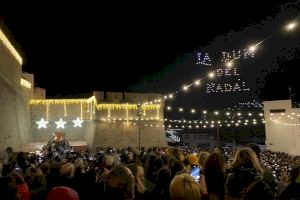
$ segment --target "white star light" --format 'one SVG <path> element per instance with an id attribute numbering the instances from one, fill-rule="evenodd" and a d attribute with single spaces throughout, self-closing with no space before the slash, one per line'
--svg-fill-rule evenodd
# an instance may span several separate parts
<path id="1" fill-rule="evenodd" d="M 79 119 L 79 118 L 78 116 L 76 120 L 73 120 L 74 126 L 75 127 L 82 127 L 82 125 L 80 125 L 84 122 L 83 121 Z"/>
<path id="2" fill-rule="evenodd" d="M 49 121 L 45 121 L 42 117 L 40 121 L 36 121 L 36 124 L 38 124 L 38 129 L 44 128 L 48 128 L 46 126 L 48 122 Z"/>
<path id="3" fill-rule="evenodd" d="M 63 121 L 61 117 L 60 120 L 55 122 L 57 126 L 56 128 L 59 129 L 60 128 L 64 129 L 64 125 L 68 122 Z"/>

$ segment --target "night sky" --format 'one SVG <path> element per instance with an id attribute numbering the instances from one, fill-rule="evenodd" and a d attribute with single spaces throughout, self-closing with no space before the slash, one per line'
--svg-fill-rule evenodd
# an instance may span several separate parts
<path id="1" fill-rule="evenodd" d="M 216 37 L 231 31 L 238 31 L 251 25 L 261 23 L 261 21 L 274 18 L 279 12 L 279 5 L 287 1 L 268 1 L 266 5 L 260 1 L 251 1 L 221 1 L 217 3 L 210 1 L 197 1 L 200 3 L 185 3 L 164 5 L 159 3 L 131 4 L 130 3 L 109 5 L 84 3 L 72 3 L 65 5 L 58 3 L 37 4 L 31 5 L 13 2 L 11 5 L 1 6 L 0 15 L 2 23 L 7 26 L 20 49 L 25 60 L 23 71 L 34 73 L 36 86 L 46 88 L 48 96 L 59 96 L 76 95 L 80 93 L 88 93 L 95 90 L 108 91 L 133 91 L 145 78 L 161 72 L 174 64 L 178 63 L 183 56 L 203 47 L 207 47 L 211 52 L 214 46 L 219 46 L 215 41 Z M 262 99 L 287 98 L 287 84 L 283 84 L 281 92 L 269 86 L 274 82 L 273 77 L 283 82 L 288 80 L 295 85 L 293 92 L 297 93 L 296 82 L 296 76 L 294 81 L 288 78 L 291 74 L 295 74 L 295 66 L 299 66 L 299 53 L 295 57 L 285 62 L 277 61 L 275 62 L 282 63 L 274 73 L 268 73 L 264 80 L 268 80 L 260 97 Z M 168 82 L 160 81 L 165 84 L 157 88 L 154 92 L 166 92 L 177 89 L 178 85 L 182 84 L 182 74 L 177 74 Z M 230 41 L 233 48 L 239 41 Z M 272 44 L 267 44 L 266 48 L 272 49 Z M 292 19 L 292 15 L 285 20 Z M 258 34 L 260 38 L 266 36 Z M 274 59 L 269 61 L 274 64 Z M 295 40 L 299 44 L 300 40 Z"/>

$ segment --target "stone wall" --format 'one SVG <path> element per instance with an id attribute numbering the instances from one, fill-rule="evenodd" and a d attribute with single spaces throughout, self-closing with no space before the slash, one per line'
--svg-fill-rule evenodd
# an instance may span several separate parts
<path id="1" fill-rule="evenodd" d="M 46 90 L 42 88 L 36 87 L 33 89 L 33 98 L 36 99 L 45 99 L 46 97 Z"/>
<path id="2" fill-rule="evenodd" d="M 121 93 L 111 93 L 95 92 L 94 94 L 97 100 L 97 105 L 89 103 L 87 99 L 68 99 L 64 100 L 60 99 L 53 99 L 35 100 L 31 101 L 31 119 L 32 129 L 31 142 L 47 142 L 55 131 L 62 131 L 66 133 L 66 137 L 70 140 L 74 140 L 85 141 L 92 152 L 96 147 L 101 146 L 107 147 L 110 146 L 121 148 L 130 146 L 135 147 L 139 147 L 139 118 L 137 115 L 137 103 L 132 103 L 139 98 L 148 99 L 147 94 Z M 165 132 L 163 126 L 163 103 L 153 105 L 148 105 L 142 108 L 142 114 L 140 124 L 140 145 L 145 147 L 156 146 L 167 146 Z M 64 129 L 57 129 L 55 124 L 60 118 L 67 122 Z M 41 121 L 41 117 L 48 121 L 47 128 L 42 128 L 38 129 L 37 121 Z M 73 121 L 78 117 L 84 120 L 81 128 L 77 127 L 73 127 Z M 150 98 L 157 98 L 157 94 L 152 97 Z"/>
<path id="3" fill-rule="evenodd" d="M 32 127 L 31 142 L 47 142 L 51 138 L 53 133 L 57 131 L 62 131 L 66 133 L 67 139 L 72 140 L 79 140 L 81 141 L 86 140 L 86 134 L 90 135 L 94 131 L 91 127 L 93 122 L 93 114 L 91 117 L 90 112 L 87 112 L 87 104 L 83 103 L 83 104 L 77 102 L 70 104 L 59 104 L 51 103 L 50 99 L 48 105 L 46 103 L 38 104 L 31 104 L 31 121 Z M 42 118 L 47 121 L 48 121 L 47 128 L 39 128 L 37 123 Z M 81 127 L 74 127 L 73 119 L 74 120 L 78 119 L 76 118 L 81 118 L 83 122 Z M 59 121 L 61 119 L 66 123 L 63 128 L 57 128 L 57 124 L 55 122 Z"/>
<path id="4" fill-rule="evenodd" d="M 127 125 L 122 122 L 111 123 L 99 121 L 96 124 L 96 128 L 93 147 L 101 146 L 104 147 L 110 147 L 125 148 L 130 146 L 138 149 L 139 143 L 139 129 L 138 122 L 135 126 L 131 123 Z M 153 127 L 143 125 L 147 123 L 142 121 L 140 131 L 140 141 L 141 139 L 140 146 L 142 147 L 165 146 L 167 145 L 166 140 L 164 128 L 162 128 L 162 122 L 153 122 Z M 159 128 L 154 124 L 159 124 Z"/>
<path id="5" fill-rule="evenodd" d="M 21 65 L 15 58 L 7 47 L 3 42 L 2 38 L 0 38 L 0 142 L 0 150 L 2 150 L 9 146 L 13 147 L 13 149 L 17 151 L 21 149 L 22 145 L 29 141 L 30 123 L 29 107 L 28 100 L 26 96 L 20 83 L 22 75 Z"/>

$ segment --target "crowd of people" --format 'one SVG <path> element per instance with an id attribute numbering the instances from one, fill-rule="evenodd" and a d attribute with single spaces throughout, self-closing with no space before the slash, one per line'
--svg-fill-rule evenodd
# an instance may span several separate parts
<path id="1" fill-rule="evenodd" d="M 300 168 L 299 157 L 291 156 L 284 153 L 261 150 L 257 144 L 250 144 L 237 149 L 226 148 L 205 150 L 181 147 L 161 148 L 155 147 L 147 149 L 135 150 L 129 147 L 126 149 L 98 148 L 95 154 L 87 152 L 69 152 L 61 154 L 54 154 L 50 151 L 41 156 L 36 154 L 28 154 L 21 152 L 15 153 L 8 147 L 1 168 L 0 186 L 1 190 L 0 200 L 10 200 L 14 199 L 21 200 L 76 200 L 81 199 L 140 200 L 144 199 L 167 200 L 222 200 L 245 199 L 249 200 L 256 199 L 271 200 L 275 199 L 284 200 L 300 199 Z"/>

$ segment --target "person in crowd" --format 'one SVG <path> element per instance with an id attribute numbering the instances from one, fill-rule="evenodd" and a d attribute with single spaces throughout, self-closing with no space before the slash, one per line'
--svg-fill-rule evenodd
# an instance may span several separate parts
<path id="1" fill-rule="evenodd" d="M 207 159 L 209 155 L 209 153 L 204 151 L 203 151 L 199 153 L 199 157 L 198 160 L 200 167 L 203 172 L 204 168 L 204 167 Z"/>
<path id="2" fill-rule="evenodd" d="M 24 179 L 21 174 L 20 174 L 16 172 L 13 172 L 8 175 L 13 178 L 16 184 L 16 199 L 19 200 L 29 200 L 30 198 L 30 193 L 27 185 Z"/>
<path id="3" fill-rule="evenodd" d="M 269 185 L 263 181 L 263 170 L 256 155 L 252 149 L 248 148 L 241 148 L 236 152 L 232 166 L 232 172 L 227 177 L 225 181 L 225 198 L 233 198 L 254 199 L 274 200 L 274 195 Z"/>
<path id="4" fill-rule="evenodd" d="M 165 167 L 159 170 L 157 178 L 155 185 L 155 186 L 151 195 L 151 199 L 160 200 L 170 200 L 170 195 L 169 188 L 171 180 L 171 174 L 169 169 Z"/>
<path id="5" fill-rule="evenodd" d="M 5 177 L 0 177 L 0 181 L 1 195 L 1 200 L 16 200 L 17 194 L 16 182 L 14 178 L 10 176 L 3 176 Z"/>
<path id="6" fill-rule="evenodd" d="M 185 169 L 183 162 L 182 162 L 178 160 L 174 162 L 173 162 L 170 168 L 171 178 L 172 180 L 176 175 L 176 174 L 184 172 L 186 172 Z"/>
<path id="7" fill-rule="evenodd" d="M 224 187 L 226 174 L 225 172 L 224 161 L 223 157 L 220 153 L 214 152 L 208 156 L 204 169 L 205 181 L 207 189 L 208 194 L 211 200 L 212 198 L 222 200 L 224 199 L 225 192 L 225 188 Z"/>
<path id="8" fill-rule="evenodd" d="M 252 149 L 255 153 L 263 170 L 263 179 L 268 183 L 272 190 L 275 195 L 276 191 L 277 184 L 272 173 L 261 161 L 261 149 L 257 144 L 253 143 L 249 143 L 247 146 Z"/>
<path id="9" fill-rule="evenodd" d="M 11 165 L 9 164 L 4 164 L 2 168 L 2 176 L 5 177 L 6 176 L 13 171 L 13 169 Z"/>
<path id="10" fill-rule="evenodd" d="M 8 164 L 12 161 L 13 157 L 13 151 L 12 147 L 7 147 L 4 152 L 3 155 L 3 164 Z"/>
<path id="11" fill-rule="evenodd" d="M 176 175 L 172 181 L 171 180 L 170 188 L 170 192 L 171 200 L 199 200 L 201 199 L 200 190 L 200 186 L 199 184 L 193 177 L 186 173 L 181 173 L 183 174 Z"/>
<path id="12" fill-rule="evenodd" d="M 135 199 L 137 200 L 148 199 L 149 195 L 148 191 L 147 193 L 147 188 L 145 187 L 143 173 L 143 168 L 134 163 L 131 163 L 127 165 L 127 166 L 131 171 L 134 176 L 135 182 Z"/>
<path id="13" fill-rule="evenodd" d="M 16 159 L 17 165 L 21 168 L 23 173 L 24 173 L 26 169 L 28 164 L 26 160 L 23 152 L 19 152 L 18 154 L 17 152 L 17 157 Z"/>
<path id="14" fill-rule="evenodd" d="M 285 190 L 280 194 L 279 199 L 280 200 L 300 200 L 300 165 L 299 165 L 295 167 L 291 172 L 289 183 Z"/>
<path id="15" fill-rule="evenodd" d="M 33 165 L 32 165 L 28 167 L 25 172 L 25 180 L 27 184 L 30 191 L 31 199 L 31 200 L 35 200 L 44 199 L 46 192 L 46 181 L 45 177 L 42 172 L 40 168 Z"/>
<path id="16" fill-rule="evenodd" d="M 134 177 L 131 171 L 127 167 L 121 166 L 117 166 L 111 170 L 107 177 L 105 181 L 105 186 L 104 190 L 106 199 L 112 200 L 133 200 L 134 198 L 135 188 L 135 184 Z"/>
<path id="17" fill-rule="evenodd" d="M 54 187 L 48 194 L 46 200 L 79 200 L 79 196 L 77 192 L 71 188 L 65 187 L 59 186 L 61 187 Z"/>
<path id="18" fill-rule="evenodd" d="M 281 177 L 281 179 L 278 183 L 277 190 L 277 194 L 278 196 L 287 188 L 290 183 L 289 184 L 290 179 L 289 174 L 288 175 L 287 171 L 284 171 Z"/>
<path id="19" fill-rule="evenodd" d="M 63 164 L 60 168 L 60 172 L 59 179 L 56 186 L 63 186 L 71 188 L 75 190 L 78 188 L 74 182 L 74 178 L 73 180 L 75 169 L 74 164 L 70 163 L 65 163 L 67 164 Z"/>

